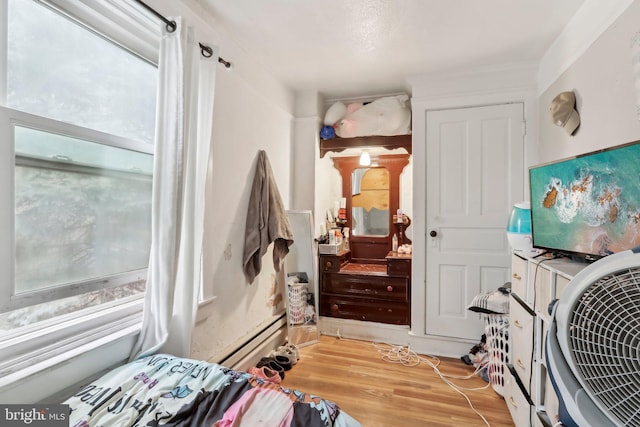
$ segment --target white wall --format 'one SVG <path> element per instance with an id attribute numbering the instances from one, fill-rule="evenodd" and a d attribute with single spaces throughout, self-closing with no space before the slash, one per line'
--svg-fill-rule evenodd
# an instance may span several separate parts
<path id="1" fill-rule="evenodd" d="M 335 202 L 339 202 L 342 196 L 341 176 L 339 171 L 335 168 L 332 160 L 331 153 L 327 153 L 323 158 L 319 158 L 319 150 L 316 155 L 316 185 L 315 198 L 316 208 L 315 213 L 316 227 L 316 235 L 320 236 L 320 224 L 325 222 L 327 209 L 333 211 Z"/>
<path id="2" fill-rule="evenodd" d="M 291 115 L 273 106 L 258 92 L 238 79 L 234 79 L 223 73 L 217 81 L 212 154 L 213 180 L 207 192 L 207 208 L 205 229 L 204 270 L 204 284 L 213 290 L 216 300 L 200 308 L 192 342 L 192 358 L 205 359 L 214 357 L 234 344 L 239 338 L 251 333 L 266 319 L 284 309 L 282 289 L 275 286 L 275 273 L 270 249 L 262 260 L 262 271 L 251 285 L 247 283 L 242 270 L 246 215 L 255 169 L 258 150 L 264 149 L 267 154 L 285 206 L 289 208 L 291 179 L 290 168 Z"/>
<path id="3" fill-rule="evenodd" d="M 204 260 L 204 285 L 216 298 L 211 302 L 200 307 L 192 340 L 192 357 L 200 359 L 215 359 L 237 345 L 239 339 L 251 333 L 277 313 L 284 310 L 282 290 L 274 287 L 275 273 L 270 250 L 263 258 L 262 271 L 252 284 L 247 283 L 242 268 L 245 220 L 258 151 L 265 150 L 270 161 L 285 207 L 290 208 L 292 180 L 291 153 L 292 127 L 295 101 L 294 94 L 270 76 L 263 65 L 259 64 L 234 42 L 233 35 L 226 34 L 224 29 L 215 27 L 216 20 L 192 0 L 177 1 L 169 0 L 149 0 L 149 4 L 165 16 L 182 15 L 195 27 L 203 41 L 219 46 L 221 57 L 234 64 L 229 72 L 221 65 L 217 71 L 211 158 L 210 163 L 212 179 L 207 185 Z"/>
<path id="4" fill-rule="evenodd" d="M 317 91 L 297 92 L 295 116 L 292 168 L 294 177 L 292 189 L 292 209 L 299 210 L 315 210 L 316 169 L 315 162 L 319 152 L 319 132 L 322 122 L 319 116 L 322 106 L 322 97 Z M 318 225 L 315 217 L 313 225 Z"/>
<path id="5" fill-rule="evenodd" d="M 631 39 L 640 29 L 640 2 L 634 1 L 593 43 L 589 48 L 550 85 L 539 97 L 539 137 L 538 156 L 541 163 L 563 158 L 640 139 L 640 121 L 636 111 L 636 91 L 634 84 L 631 57 Z M 553 124 L 550 119 L 549 107 L 552 100 L 559 92 L 573 90 L 577 99 L 577 109 L 581 117 L 581 124 L 574 136 L 570 136 L 561 128 Z M 572 40 L 581 38 L 581 28 L 577 27 L 573 32 L 564 35 L 567 40 L 564 44 L 569 46 Z"/>

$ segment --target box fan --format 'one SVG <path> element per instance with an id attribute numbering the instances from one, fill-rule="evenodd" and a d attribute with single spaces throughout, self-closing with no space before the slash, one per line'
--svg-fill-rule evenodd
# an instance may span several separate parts
<path id="1" fill-rule="evenodd" d="M 559 400 L 559 421 L 567 427 L 606 426 L 640 426 L 640 254 L 636 250 L 621 252 L 602 258 L 582 270 L 574 277 L 552 309 L 551 321 L 545 347 L 548 373 Z"/>

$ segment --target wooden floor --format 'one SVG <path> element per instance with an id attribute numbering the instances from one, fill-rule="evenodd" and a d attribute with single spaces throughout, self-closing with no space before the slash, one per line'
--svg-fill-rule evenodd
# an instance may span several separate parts
<path id="1" fill-rule="evenodd" d="M 435 427 L 466 426 L 486 426 L 485 422 L 471 409 L 464 397 L 456 392 L 440 379 L 431 367 L 423 363 L 418 366 L 409 367 L 384 361 L 373 343 L 322 336 L 320 342 L 300 349 L 301 359 L 285 376 L 283 386 L 296 389 L 334 401 L 346 412 L 356 419 L 365 427 L 400 427 L 423 426 Z M 490 387 L 479 391 L 465 391 L 474 406 L 486 419 L 491 427 L 513 427 L 513 423 L 503 398 Z M 445 375 L 465 376 L 473 372 L 473 367 L 466 365 L 458 359 L 442 358 L 438 369 Z M 456 385 L 467 388 L 478 388 L 488 384 L 476 376 L 466 380 L 452 380 Z"/>

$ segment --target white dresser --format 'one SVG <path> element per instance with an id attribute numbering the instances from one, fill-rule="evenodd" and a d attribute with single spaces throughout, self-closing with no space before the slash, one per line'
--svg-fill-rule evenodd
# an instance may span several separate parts
<path id="1" fill-rule="evenodd" d="M 553 300 L 559 298 L 574 275 L 588 265 L 565 258 L 553 259 L 544 255 L 534 258 L 527 253 L 516 252 L 512 255 L 512 289 L 510 304 L 510 328 L 511 356 L 510 375 L 505 391 L 504 397 L 516 427 L 542 426 L 551 427 L 557 422 L 558 400 L 548 377 L 544 352 L 544 344 L 550 320 L 549 305 Z"/>

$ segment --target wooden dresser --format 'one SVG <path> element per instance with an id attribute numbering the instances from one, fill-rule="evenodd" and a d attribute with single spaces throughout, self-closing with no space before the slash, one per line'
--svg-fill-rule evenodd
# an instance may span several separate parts
<path id="1" fill-rule="evenodd" d="M 385 259 L 386 264 L 366 264 L 350 262 L 350 251 L 344 251 L 336 255 L 320 254 L 319 268 L 320 272 L 320 315 L 330 317 L 369 321 L 400 325 L 410 325 L 410 297 L 411 255 L 405 255 L 389 252 Z"/>

